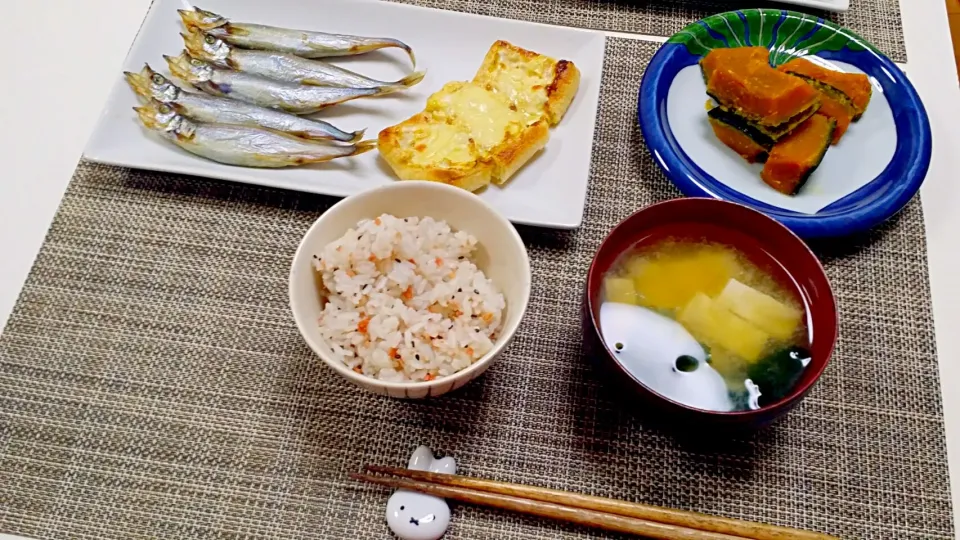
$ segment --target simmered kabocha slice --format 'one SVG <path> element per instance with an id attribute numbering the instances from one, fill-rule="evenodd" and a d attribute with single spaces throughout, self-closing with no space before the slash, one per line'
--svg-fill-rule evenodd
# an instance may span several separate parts
<path id="1" fill-rule="evenodd" d="M 761 178 L 770 186 L 783 194 L 792 195 L 796 194 L 820 164 L 831 144 L 836 126 L 836 121 L 818 113 L 806 121 L 787 137 L 773 147 L 761 173 Z"/>

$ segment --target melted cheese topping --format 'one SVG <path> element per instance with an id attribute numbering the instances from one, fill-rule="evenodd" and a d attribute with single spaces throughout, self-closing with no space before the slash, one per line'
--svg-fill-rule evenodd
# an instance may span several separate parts
<path id="1" fill-rule="evenodd" d="M 449 118 L 468 132 L 480 151 L 485 155 L 502 142 L 510 135 L 519 132 L 524 124 L 524 115 L 510 108 L 510 105 L 478 85 L 466 83 L 452 83 L 445 86 L 443 90 L 433 95 L 428 102 L 427 109 L 444 120 Z"/>
<path id="2" fill-rule="evenodd" d="M 484 80 L 491 86 L 493 91 L 501 95 L 525 115 L 528 123 L 533 123 L 546 117 L 547 89 L 553 81 L 556 69 L 556 62 L 549 57 L 541 56 L 532 59 L 523 57 L 515 52 L 503 50 L 499 52 L 498 65 Z"/>
<path id="3" fill-rule="evenodd" d="M 541 55 L 525 55 L 512 50 L 499 50 L 496 56 L 472 82 L 451 82 L 429 97 L 423 114 L 397 126 L 400 130 L 398 144 L 402 151 L 402 160 L 413 166 L 428 169 L 444 169 L 465 172 L 476 170 L 483 164 L 497 163 L 497 152 L 513 143 L 513 136 L 522 133 L 532 125 L 547 118 L 548 87 L 552 84 L 556 73 L 557 61 Z"/>
<path id="4" fill-rule="evenodd" d="M 473 154 L 470 142 L 470 135 L 458 126 L 441 122 L 434 122 L 427 124 L 420 124 L 404 129 L 401 139 L 401 145 L 411 150 L 410 162 L 417 166 L 468 164 L 476 160 L 476 156 Z"/>

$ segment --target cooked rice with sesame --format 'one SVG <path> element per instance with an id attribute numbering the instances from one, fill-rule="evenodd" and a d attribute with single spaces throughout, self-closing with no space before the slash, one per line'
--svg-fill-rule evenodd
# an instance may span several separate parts
<path id="1" fill-rule="evenodd" d="M 318 322 L 321 333 L 336 357 L 352 370 L 381 380 L 398 382 L 427 381 L 453 374 L 473 364 L 493 348 L 500 326 L 505 303 L 503 296 L 469 258 L 477 246 L 477 239 L 463 231 L 454 232 L 445 222 L 426 217 L 399 218 L 385 214 L 375 219 L 365 220 L 325 247 L 313 261 L 326 302 Z"/>

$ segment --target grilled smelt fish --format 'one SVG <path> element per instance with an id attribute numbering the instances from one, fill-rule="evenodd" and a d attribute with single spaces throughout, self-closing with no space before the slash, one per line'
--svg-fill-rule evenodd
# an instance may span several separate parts
<path id="1" fill-rule="evenodd" d="M 364 141 L 350 145 L 330 144 L 302 139 L 269 129 L 218 123 L 194 123 L 179 114 L 171 107 L 154 99 L 142 106 L 134 108 L 144 126 L 191 153 L 221 163 L 248 167 L 269 168 L 278 168 L 324 162 L 338 158 L 361 154 L 374 148 L 376 141 Z"/>
<path id="2" fill-rule="evenodd" d="M 185 51 L 178 57 L 164 56 L 174 76 L 212 95 L 232 98 L 268 108 L 281 110 L 295 114 L 311 114 L 333 105 L 359 98 L 380 95 L 386 92 L 376 88 L 348 88 L 312 86 L 281 82 L 250 74 L 219 68 L 207 62 L 192 57 Z"/>
<path id="3" fill-rule="evenodd" d="M 415 72 L 395 82 L 380 81 L 333 65 L 322 61 L 309 59 L 287 53 L 257 50 L 249 50 L 233 47 L 223 40 L 212 35 L 194 29 L 182 35 L 187 50 L 191 56 L 211 63 L 218 66 L 286 82 L 311 85 L 362 88 L 380 88 L 386 93 L 404 90 L 420 82 L 424 78 L 425 72 Z"/>
<path id="4" fill-rule="evenodd" d="M 376 37 L 367 37 L 280 28 L 256 24 L 235 23 L 217 14 L 194 7 L 194 11 L 186 10 L 178 10 L 185 26 L 207 32 L 232 44 L 244 48 L 284 52 L 307 58 L 314 58 L 357 55 L 384 48 L 400 48 L 407 52 L 415 68 L 416 62 L 414 53 L 410 46 L 396 39 Z"/>
<path id="5" fill-rule="evenodd" d="M 139 73 L 125 72 L 125 76 L 128 83 L 143 103 L 147 103 L 152 99 L 165 103 L 181 115 L 199 122 L 234 124 L 268 128 L 311 140 L 332 140 L 351 143 L 361 140 L 365 131 L 346 132 L 326 122 L 308 119 L 276 110 L 261 107 L 232 99 L 184 91 L 162 75 L 152 70 L 148 64 Z"/>

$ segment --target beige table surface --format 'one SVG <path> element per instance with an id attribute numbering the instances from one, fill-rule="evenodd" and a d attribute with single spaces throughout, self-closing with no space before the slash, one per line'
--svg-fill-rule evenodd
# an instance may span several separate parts
<path id="1" fill-rule="evenodd" d="M 42 4 L 45 12 L 42 16 L 36 3 L 6 2 L 0 22 L 0 35 L 5 35 L 4 66 L 0 73 L 0 163 L 4 163 L 0 180 L 0 327 L 5 323 L 102 106 L 151 0 L 50 0 Z M 931 278 L 950 462 L 954 508 L 960 507 L 960 394 L 952 389 L 960 385 L 960 291 L 957 269 L 960 265 L 960 106 L 960 96 L 944 0 L 900 0 L 908 55 L 907 71 L 929 110 L 934 134 L 933 162 L 922 193 L 927 229 Z M 0 540 L 12 540 L 1 533 Z"/>

